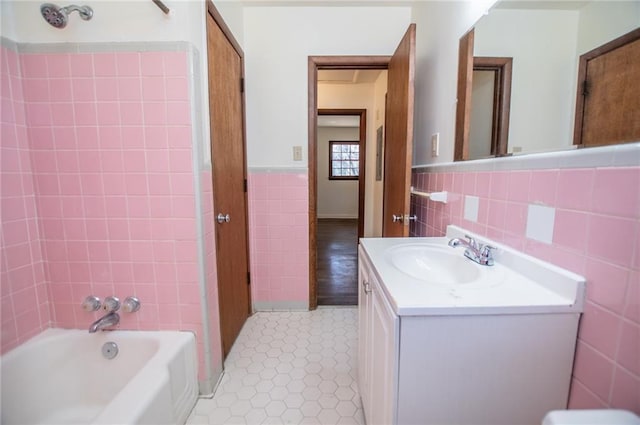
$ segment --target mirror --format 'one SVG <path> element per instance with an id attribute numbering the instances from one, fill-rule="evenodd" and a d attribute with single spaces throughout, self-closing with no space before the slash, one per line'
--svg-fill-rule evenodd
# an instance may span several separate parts
<path id="1" fill-rule="evenodd" d="M 574 127 L 578 80 L 578 64 L 582 55 L 640 27 L 640 1 L 499 1 L 461 40 L 458 85 L 458 103 L 456 123 L 456 147 L 455 160 L 477 159 L 487 157 L 575 148 L 574 141 Z M 510 98 L 500 106 L 498 99 L 506 97 L 493 88 L 506 85 L 498 81 L 497 74 L 478 69 L 477 62 L 483 59 L 498 59 L 511 60 Z M 466 146 L 457 146 L 466 133 Z M 465 53 L 474 63 L 464 64 Z M 484 91 L 486 100 L 482 101 L 479 94 Z M 502 120 L 502 130 L 495 125 Z M 499 148 L 501 139 L 507 146 Z M 640 110 L 631 115 L 637 117 Z"/>

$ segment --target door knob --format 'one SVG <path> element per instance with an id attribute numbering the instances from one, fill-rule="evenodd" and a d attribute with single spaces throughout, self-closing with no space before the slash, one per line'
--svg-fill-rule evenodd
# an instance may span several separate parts
<path id="1" fill-rule="evenodd" d="M 220 223 L 226 223 L 230 222 L 230 216 L 229 214 L 225 214 L 219 213 L 217 216 L 217 222 Z"/>
<path id="2" fill-rule="evenodd" d="M 398 215 L 394 214 L 392 216 L 394 224 L 396 222 L 403 222 L 404 218 L 405 217 L 401 214 Z"/>

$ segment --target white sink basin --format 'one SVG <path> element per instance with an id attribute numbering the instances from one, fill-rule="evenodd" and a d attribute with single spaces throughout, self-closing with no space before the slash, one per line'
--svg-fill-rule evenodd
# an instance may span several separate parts
<path id="1" fill-rule="evenodd" d="M 394 311 L 401 316 L 442 315 L 552 313 L 573 313 L 583 311 L 585 278 L 456 226 L 448 225 L 446 236 L 438 237 L 403 238 L 361 238 L 359 254 L 364 262 L 371 264 L 376 280 L 381 283 Z M 452 238 L 463 238 L 468 234 L 479 243 L 495 246 L 494 266 L 482 266 L 465 257 L 463 247 L 453 248 L 447 245 Z"/>
<path id="2" fill-rule="evenodd" d="M 487 287 L 496 285 L 502 282 L 503 275 L 497 266 L 483 266 L 475 263 L 463 255 L 464 249 L 455 249 L 445 245 L 420 243 L 422 244 L 405 244 L 388 248 L 387 258 L 393 267 L 399 271 L 413 278 L 429 284 L 442 285 L 452 288 L 467 289 Z"/>

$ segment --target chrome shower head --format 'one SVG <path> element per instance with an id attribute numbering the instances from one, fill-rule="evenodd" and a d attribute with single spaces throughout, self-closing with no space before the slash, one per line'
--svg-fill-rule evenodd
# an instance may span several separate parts
<path id="1" fill-rule="evenodd" d="M 46 3 L 47 4 L 42 4 L 40 10 L 43 17 L 51 26 L 61 29 L 67 26 L 68 16 L 71 12 L 77 11 L 82 19 L 86 21 L 91 19 L 93 15 L 93 10 L 88 6 L 80 6 L 72 5 L 62 8 L 54 4 Z"/>

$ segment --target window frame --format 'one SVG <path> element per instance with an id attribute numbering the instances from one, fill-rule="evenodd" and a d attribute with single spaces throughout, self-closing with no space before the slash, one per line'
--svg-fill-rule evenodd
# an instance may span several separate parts
<path id="1" fill-rule="evenodd" d="M 344 140 L 329 140 L 328 161 L 328 180 L 359 180 L 360 174 L 360 141 Z M 358 174 L 354 176 L 337 176 L 333 175 L 333 146 L 337 144 L 342 145 L 353 145 L 358 146 L 358 164 L 356 170 Z M 343 159 L 338 161 L 344 161 Z"/>

